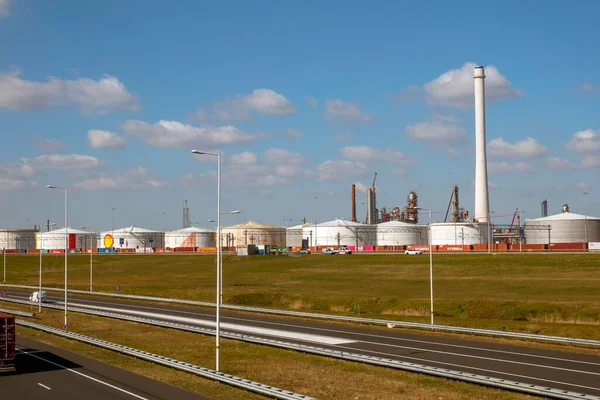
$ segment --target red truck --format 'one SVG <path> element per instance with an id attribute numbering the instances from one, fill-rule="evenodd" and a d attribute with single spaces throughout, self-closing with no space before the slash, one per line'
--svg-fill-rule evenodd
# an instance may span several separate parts
<path id="1" fill-rule="evenodd" d="M 16 338 L 15 329 L 15 317 L 11 315 L 0 313 L 0 372 L 9 371 L 15 371 L 15 357 L 16 353 L 15 342 Z"/>

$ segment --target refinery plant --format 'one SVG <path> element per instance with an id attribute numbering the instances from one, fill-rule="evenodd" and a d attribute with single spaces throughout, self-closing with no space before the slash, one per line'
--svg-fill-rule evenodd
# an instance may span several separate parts
<path id="1" fill-rule="evenodd" d="M 600 218 L 573 213 L 565 203 L 559 214 L 548 215 L 548 200 L 541 201 L 541 217 L 521 221 L 521 212 L 516 208 L 510 225 L 496 225 L 491 223 L 490 217 L 487 168 L 485 108 L 485 73 L 483 67 L 474 68 L 475 130 L 476 147 L 475 162 L 475 205 L 473 217 L 459 203 L 459 188 L 456 184 L 450 191 L 450 197 L 443 222 L 424 224 L 419 222 L 419 197 L 415 191 L 409 191 L 404 206 L 396 205 L 391 208 L 377 206 L 376 171 L 371 185 L 366 192 L 366 217 L 363 223 L 357 221 L 356 198 L 356 184 L 351 185 L 351 220 L 339 219 L 317 223 L 308 223 L 304 217 L 301 224 L 291 227 L 273 226 L 251 221 L 222 228 L 222 244 L 228 249 L 252 246 L 270 246 L 295 250 L 303 248 L 317 250 L 323 247 L 347 247 L 355 251 L 398 251 L 410 248 L 457 251 L 508 250 L 544 251 L 549 250 L 600 250 Z M 72 228 L 52 229 L 48 220 L 45 230 L 41 227 L 34 229 L 0 229 L 0 248 L 8 252 L 50 251 L 61 252 L 67 247 L 70 251 L 117 252 L 212 251 L 216 250 L 216 231 L 192 226 L 187 200 L 183 202 L 182 229 L 167 232 L 132 226 L 104 232 L 94 232 Z"/>

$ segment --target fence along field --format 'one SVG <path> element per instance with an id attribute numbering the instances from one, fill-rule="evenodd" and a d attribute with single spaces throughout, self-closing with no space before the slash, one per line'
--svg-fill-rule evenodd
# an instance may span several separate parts
<path id="1" fill-rule="evenodd" d="M 586 338 L 600 337 L 600 308 L 597 302 L 600 283 L 599 254 L 501 254 L 494 255 L 435 254 L 433 261 L 434 290 L 436 323 L 474 327 Z M 429 321 L 429 257 L 397 255 L 367 255 L 355 254 L 351 256 L 262 256 L 240 257 L 226 254 L 223 261 L 223 286 L 224 302 L 231 304 L 317 312 L 412 321 L 425 323 Z M 213 302 L 215 295 L 215 256 L 195 254 L 181 255 L 113 255 L 94 256 L 94 291 L 114 292 L 116 284 L 120 286 L 120 293 L 168 297 Z M 38 285 L 39 257 L 8 254 L 7 259 L 7 284 Z M 85 255 L 69 255 L 69 289 L 89 290 L 89 257 Z M 43 255 L 43 286 L 64 287 L 64 255 Z"/>

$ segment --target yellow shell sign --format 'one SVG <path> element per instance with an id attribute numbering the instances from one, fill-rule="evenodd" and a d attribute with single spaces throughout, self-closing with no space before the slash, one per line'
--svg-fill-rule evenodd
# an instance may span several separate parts
<path id="1" fill-rule="evenodd" d="M 104 247 L 107 248 L 112 248 L 114 244 L 114 240 L 111 234 L 106 234 L 103 239 Z"/>

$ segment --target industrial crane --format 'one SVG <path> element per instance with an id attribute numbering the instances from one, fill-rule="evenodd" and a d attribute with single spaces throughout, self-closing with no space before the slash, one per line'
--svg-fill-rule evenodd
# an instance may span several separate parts
<path id="1" fill-rule="evenodd" d="M 372 190 L 375 191 L 375 185 L 377 174 L 377 172 L 375 172 L 374 175 L 374 177 L 372 185 Z"/>

